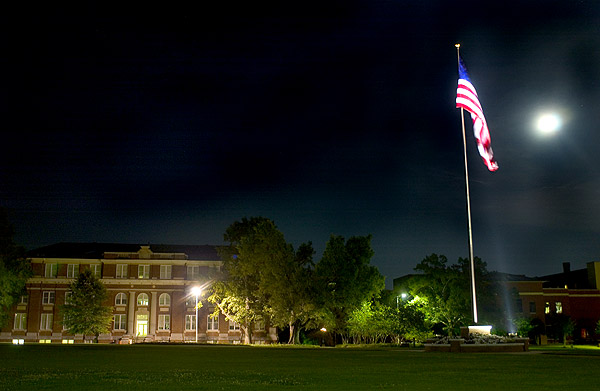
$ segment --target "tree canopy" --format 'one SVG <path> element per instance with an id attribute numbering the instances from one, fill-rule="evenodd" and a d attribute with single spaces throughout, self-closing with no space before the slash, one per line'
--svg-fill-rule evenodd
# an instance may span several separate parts
<path id="1" fill-rule="evenodd" d="M 112 307 L 104 305 L 107 295 L 106 289 L 100 280 L 89 270 L 84 270 L 74 282 L 70 284 L 70 294 L 64 305 L 61 306 L 61 310 L 64 317 L 63 324 L 66 329 L 71 333 L 76 334 L 83 334 L 85 340 L 85 335 L 93 335 L 97 338 L 100 333 L 109 332 L 110 323 L 112 319 Z"/>

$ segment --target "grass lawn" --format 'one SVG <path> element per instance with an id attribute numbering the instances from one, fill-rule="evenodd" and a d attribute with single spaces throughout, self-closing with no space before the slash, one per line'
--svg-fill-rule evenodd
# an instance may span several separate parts
<path id="1" fill-rule="evenodd" d="M 496 353 L 474 354 L 431 353 L 403 348 L 360 349 L 350 348 L 305 348 L 230 346 L 156 345 L 42 345 L 32 344 L 20 346 L 0 344 L 0 390 L 255 390 L 442 390 L 559 390 L 575 388 L 579 391 L 599 390 L 600 350 L 560 348 L 553 350 L 537 350 L 527 353 Z"/>

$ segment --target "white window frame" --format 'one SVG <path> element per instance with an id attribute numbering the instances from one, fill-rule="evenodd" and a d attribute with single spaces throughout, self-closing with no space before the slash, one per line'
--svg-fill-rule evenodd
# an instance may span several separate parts
<path id="1" fill-rule="evenodd" d="M 231 320 L 229 320 L 229 331 L 239 331 L 240 329 L 240 325 L 238 323 Z"/>
<path id="2" fill-rule="evenodd" d="M 78 264 L 67 264 L 67 278 L 75 278 L 78 276 L 79 266 Z"/>
<path id="3" fill-rule="evenodd" d="M 200 277 L 200 266 L 198 265 L 188 265 L 187 268 L 187 280 L 198 280 Z"/>
<path id="4" fill-rule="evenodd" d="M 170 330 L 170 315 L 164 314 L 160 314 L 158 317 L 158 330 L 161 331 L 166 331 Z"/>
<path id="5" fill-rule="evenodd" d="M 41 315 L 40 330 L 52 330 L 53 328 L 53 314 L 51 313 L 42 313 Z"/>
<path id="6" fill-rule="evenodd" d="M 196 329 L 196 315 L 194 314 L 186 314 L 185 323 L 185 331 L 195 331 Z"/>
<path id="7" fill-rule="evenodd" d="M 101 264 L 90 264 L 90 269 L 93 275 L 96 277 L 100 279 L 101 277 Z"/>
<path id="8" fill-rule="evenodd" d="M 145 264 L 143 265 L 138 265 L 138 279 L 149 279 L 150 277 L 150 266 L 149 264 Z"/>
<path id="9" fill-rule="evenodd" d="M 43 291 L 42 298 L 42 304 L 45 305 L 51 305 L 55 304 L 55 291 Z"/>
<path id="10" fill-rule="evenodd" d="M 265 329 L 265 321 L 263 320 L 257 320 L 254 322 L 254 326 L 253 330 L 256 331 L 264 331 Z"/>
<path id="11" fill-rule="evenodd" d="M 115 297 L 115 305 L 127 305 L 127 296 L 125 293 L 121 292 L 119 292 Z"/>
<path id="12" fill-rule="evenodd" d="M 27 314 L 25 313 L 15 313 L 15 315 L 13 327 L 14 330 L 26 330 L 27 328 Z"/>
<path id="13" fill-rule="evenodd" d="M 71 291 L 66 291 L 65 293 L 64 304 L 72 304 L 70 297 L 72 296 L 73 292 Z"/>
<path id="14" fill-rule="evenodd" d="M 45 265 L 45 278 L 56 278 L 57 276 L 58 264 L 56 263 L 48 263 L 46 264 Z"/>
<path id="15" fill-rule="evenodd" d="M 117 264 L 116 267 L 116 274 L 115 278 L 120 279 L 124 279 L 128 277 L 128 265 L 126 264 Z"/>
<path id="16" fill-rule="evenodd" d="M 172 265 L 160 265 L 160 279 L 171 279 L 172 273 Z"/>
<path id="17" fill-rule="evenodd" d="M 171 302 L 171 298 L 169 294 L 167 293 L 162 293 L 159 297 L 159 306 L 164 306 L 162 307 L 170 306 Z"/>
<path id="18" fill-rule="evenodd" d="M 214 317 L 214 318 L 210 315 L 208 315 L 207 318 L 207 330 L 210 331 L 218 331 L 219 329 L 219 321 L 218 317 Z"/>
<path id="19" fill-rule="evenodd" d="M 22 305 L 28 305 L 28 300 L 29 296 L 27 295 L 22 295 L 20 298 L 19 304 Z"/>
<path id="20" fill-rule="evenodd" d="M 126 330 L 127 320 L 127 315 L 125 314 L 116 314 L 115 313 L 114 318 L 113 330 Z"/>
<path id="21" fill-rule="evenodd" d="M 149 302 L 149 298 L 148 294 L 144 293 L 140 293 L 139 295 L 138 293 L 137 299 L 136 301 L 138 306 L 148 306 Z"/>

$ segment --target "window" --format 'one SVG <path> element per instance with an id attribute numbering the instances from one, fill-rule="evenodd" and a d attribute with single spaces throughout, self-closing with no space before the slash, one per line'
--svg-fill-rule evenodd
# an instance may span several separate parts
<path id="1" fill-rule="evenodd" d="M 195 307 L 196 303 L 195 298 L 195 296 L 188 296 L 185 303 L 186 307 Z"/>
<path id="2" fill-rule="evenodd" d="M 79 269 L 79 265 L 77 264 L 68 264 L 67 267 L 67 278 L 76 278 L 78 274 Z"/>
<path id="3" fill-rule="evenodd" d="M 207 330 L 218 330 L 219 328 L 219 326 L 218 317 L 213 318 L 211 315 L 208 315 L 207 318 Z"/>
<path id="4" fill-rule="evenodd" d="M 115 314 L 114 317 L 114 330 L 126 330 L 126 326 L 127 318 L 126 314 Z"/>
<path id="5" fill-rule="evenodd" d="M 20 297 L 20 299 L 19 304 L 23 305 L 27 305 L 28 303 L 28 295 L 24 295 Z"/>
<path id="6" fill-rule="evenodd" d="M 116 267 L 116 278 L 127 278 L 128 274 L 128 265 L 124 264 L 117 264 Z"/>
<path id="7" fill-rule="evenodd" d="M 198 280 L 200 277 L 200 267 L 198 266 L 187 266 L 187 279 L 190 280 Z"/>
<path id="8" fill-rule="evenodd" d="M 148 296 L 146 293 L 141 293 L 140 295 L 139 293 L 137 300 L 137 304 L 140 306 L 147 306 L 149 301 Z"/>
<path id="9" fill-rule="evenodd" d="M 148 279 L 150 276 L 150 265 L 138 265 L 138 278 L 141 279 Z"/>
<path id="10" fill-rule="evenodd" d="M 544 312 L 545 314 L 549 314 L 550 312 L 550 304 L 549 302 L 545 302 Z"/>
<path id="11" fill-rule="evenodd" d="M 72 304 L 71 299 L 72 293 L 74 292 L 68 291 L 65 292 L 65 297 L 64 304 Z"/>
<path id="12" fill-rule="evenodd" d="M 54 263 L 50 264 L 46 264 L 45 267 L 45 277 L 48 278 L 56 278 L 57 276 L 57 268 L 58 264 Z"/>
<path id="13" fill-rule="evenodd" d="M 171 274 L 172 266 L 170 265 L 160 265 L 160 279 L 171 279 Z"/>
<path id="14" fill-rule="evenodd" d="M 126 294 L 121 292 L 122 293 L 118 293 L 115 297 L 115 305 L 126 305 L 127 303 L 127 298 Z"/>
<path id="15" fill-rule="evenodd" d="M 53 314 L 49 313 L 42 313 L 41 315 L 41 319 L 40 330 L 52 330 L 53 322 Z"/>
<path id="16" fill-rule="evenodd" d="M 192 331 L 196 330 L 196 316 L 194 315 L 186 315 L 185 326 L 185 330 L 188 331 Z"/>
<path id="17" fill-rule="evenodd" d="M 25 313 L 15 313 L 14 325 L 13 328 L 17 330 L 26 330 L 27 324 L 27 314 Z"/>
<path id="18" fill-rule="evenodd" d="M 556 313 L 559 314 L 563 312 L 562 303 L 562 302 L 557 301 L 555 304 L 556 309 Z"/>
<path id="19" fill-rule="evenodd" d="M 158 330 L 170 330 L 170 315 L 159 315 L 158 318 Z"/>
<path id="20" fill-rule="evenodd" d="M 240 329 L 240 327 L 238 323 L 230 320 L 229 323 L 229 330 L 232 331 L 239 331 Z"/>
<path id="21" fill-rule="evenodd" d="M 254 330 L 260 331 L 265 329 L 265 322 L 262 320 L 258 320 L 254 322 Z"/>
<path id="22" fill-rule="evenodd" d="M 523 312 L 523 305 L 522 300 L 523 299 L 519 298 L 517 299 L 516 300 L 516 304 L 515 302 L 516 307 L 516 311 L 520 313 Z"/>
<path id="23" fill-rule="evenodd" d="M 535 313 L 536 311 L 536 303 L 534 302 L 529 302 L 529 309 L 530 313 Z"/>
<path id="24" fill-rule="evenodd" d="M 162 306 L 170 306 L 170 295 L 166 293 L 164 293 L 159 296 L 159 305 Z"/>
<path id="25" fill-rule="evenodd" d="M 90 269 L 93 275 L 98 278 L 101 278 L 101 264 L 90 264 Z"/>
<path id="26" fill-rule="evenodd" d="M 55 292 L 53 291 L 44 291 L 43 293 L 42 300 L 42 304 L 54 304 L 55 302 Z"/>

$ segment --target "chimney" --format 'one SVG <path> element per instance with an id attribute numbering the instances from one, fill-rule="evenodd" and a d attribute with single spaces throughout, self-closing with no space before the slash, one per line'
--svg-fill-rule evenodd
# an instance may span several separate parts
<path id="1" fill-rule="evenodd" d="M 563 262 L 563 273 L 569 273 L 571 271 L 570 268 L 570 262 Z"/>

